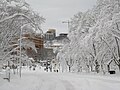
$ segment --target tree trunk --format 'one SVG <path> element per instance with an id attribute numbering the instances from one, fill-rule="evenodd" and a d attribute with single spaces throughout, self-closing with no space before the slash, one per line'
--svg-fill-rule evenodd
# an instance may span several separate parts
<path id="1" fill-rule="evenodd" d="M 97 60 L 96 59 L 95 64 L 96 64 L 95 69 L 96 72 L 99 73 L 99 65 Z"/>
<path id="2" fill-rule="evenodd" d="M 91 64 L 90 69 L 91 67 L 91 72 L 93 72 L 93 66 Z"/>
<path id="3" fill-rule="evenodd" d="M 110 65 L 107 65 L 108 71 L 109 73 L 110 69 Z"/>
<path id="4" fill-rule="evenodd" d="M 71 72 L 71 67 L 69 65 L 69 72 Z"/>
<path id="5" fill-rule="evenodd" d="M 120 65 L 118 65 L 119 70 L 120 72 Z"/>
<path id="6" fill-rule="evenodd" d="M 87 65 L 87 72 L 89 73 L 90 72 L 89 69 L 89 65 Z"/>
<path id="7" fill-rule="evenodd" d="M 105 73 L 104 65 L 105 64 L 101 63 L 101 70 L 104 75 L 105 75 L 106 71 Z"/>

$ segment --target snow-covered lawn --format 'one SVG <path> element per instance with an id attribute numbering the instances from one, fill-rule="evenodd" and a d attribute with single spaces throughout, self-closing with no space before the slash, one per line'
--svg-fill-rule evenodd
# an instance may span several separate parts
<path id="1" fill-rule="evenodd" d="M 43 69 L 38 69 L 34 71 L 28 69 L 24 69 L 23 71 L 22 69 L 22 78 L 18 78 L 20 77 L 17 75 L 12 76 L 10 84 L 7 80 L 3 80 L 0 76 L 0 90 L 120 90 L 120 77 L 115 75 L 105 75 L 107 76 L 99 75 L 93 75 L 83 74 L 67 73 L 48 73 L 43 71 Z"/>

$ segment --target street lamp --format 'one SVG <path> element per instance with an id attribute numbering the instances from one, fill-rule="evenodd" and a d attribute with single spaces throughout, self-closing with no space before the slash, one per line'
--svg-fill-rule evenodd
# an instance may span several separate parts
<path id="1" fill-rule="evenodd" d="M 22 31 L 25 26 L 29 24 L 23 24 L 25 25 L 21 26 L 20 33 L 20 38 L 19 42 L 20 46 L 19 44 L 20 48 L 20 63 L 19 64 L 20 68 L 19 73 L 21 78 L 21 74 L 22 64 L 22 40 L 23 38 L 22 37 L 23 31 Z"/>
<path id="2" fill-rule="evenodd" d="M 22 65 L 22 60 L 21 56 L 23 56 L 21 54 L 22 50 L 21 45 L 22 47 L 22 28 L 21 26 L 20 33 L 20 70 L 19 73 L 21 78 L 21 70 L 22 66 L 21 63 Z"/>

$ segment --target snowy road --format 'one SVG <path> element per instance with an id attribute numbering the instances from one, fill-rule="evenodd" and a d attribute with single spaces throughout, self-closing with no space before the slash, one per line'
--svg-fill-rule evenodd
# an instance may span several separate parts
<path id="1" fill-rule="evenodd" d="M 101 76 L 97 76 L 81 75 L 74 74 L 70 73 L 72 74 L 67 73 L 61 74 L 63 73 L 49 73 L 38 71 L 23 71 L 23 74 L 21 79 L 17 77 L 12 78 L 10 83 L 8 83 L 8 82 L 4 80 L 5 81 L 0 82 L 0 90 L 120 90 L 120 79 L 118 76 L 117 78 Z"/>

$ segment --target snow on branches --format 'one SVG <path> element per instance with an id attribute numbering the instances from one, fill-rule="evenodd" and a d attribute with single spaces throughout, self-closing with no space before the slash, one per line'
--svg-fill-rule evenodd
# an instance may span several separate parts
<path id="1" fill-rule="evenodd" d="M 18 50 L 20 49 L 16 47 L 20 47 L 19 42 L 20 34 L 22 37 L 24 33 L 28 31 L 30 35 L 31 34 L 38 32 L 39 32 L 42 36 L 43 32 L 41 28 L 41 24 L 46 20 L 42 17 L 38 15 L 40 14 L 33 12 L 30 6 L 30 5 L 23 0 L 0 0 L 0 52 L 1 50 L 0 57 L 1 57 L 0 60 L 4 60 L 10 56 L 11 52 Z M 31 47 L 32 48 L 36 51 L 35 44 L 31 41 L 25 41 L 23 46 L 27 47 Z M 10 47 L 11 45 L 15 45 L 11 48 Z M 22 29 L 22 34 L 21 32 Z M 18 44 L 16 45 L 14 44 Z"/>
<path id="2" fill-rule="evenodd" d="M 74 61 L 75 62 L 74 64 L 75 68 L 76 69 L 80 69 L 77 67 L 75 65 L 80 65 L 80 68 L 81 66 L 83 70 L 90 71 L 95 71 L 99 73 L 102 70 L 106 67 L 106 63 L 111 61 L 112 60 L 120 71 L 120 1 L 118 0 L 98 0 L 96 5 L 93 9 L 89 10 L 86 12 L 80 12 L 73 16 L 73 18 L 71 18 L 70 31 L 68 35 L 71 42 L 67 45 L 71 48 L 69 51 L 69 48 L 63 48 L 62 52 L 63 51 L 66 51 L 57 55 L 60 57 L 64 57 L 63 56 L 62 54 L 64 54 L 67 61 L 71 59 L 68 58 L 71 56 L 71 57 Z M 76 64 L 75 63 L 78 63 L 79 64 Z M 78 62 L 79 61 L 80 61 L 79 63 Z M 76 61 L 77 59 L 77 62 Z M 74 71 L 74 68 L 73 69 Z"/>

